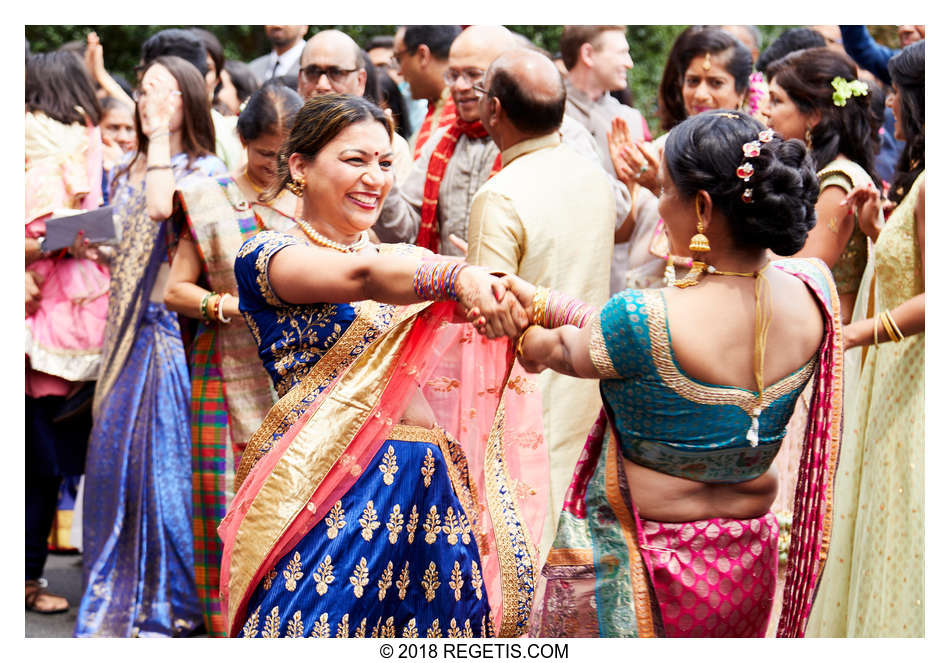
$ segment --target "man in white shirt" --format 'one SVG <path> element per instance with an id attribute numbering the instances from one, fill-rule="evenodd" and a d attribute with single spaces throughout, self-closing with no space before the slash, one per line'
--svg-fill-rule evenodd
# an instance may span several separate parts
<path id="1" fill-rule="evenodd" d="M 252 60 L 248 65 L 261 83 L 275 77 L 281 77 L 287 75 L 296 76 L 299 69 L 300 59 L 305 43 L 303 38 L 309 29 L 308 25 L 265 25 L 265 32 L 273 47 L 272 52 Z"/>

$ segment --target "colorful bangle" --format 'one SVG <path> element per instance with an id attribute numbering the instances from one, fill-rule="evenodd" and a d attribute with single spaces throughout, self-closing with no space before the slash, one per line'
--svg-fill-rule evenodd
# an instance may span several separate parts
<path id="1" fill-rule="evenodd" d="M 210 299 L 214 293 L 209 291 L 203 297 L 200 304 L 200 312 L 202 320 L 206 322 L 210 322 L 210 319 L 208 315 L 208 303 Z"/>
<path id="2" fill-rule="evenodd" d="M 531 323 L 537 325 L 543 325 L 544 318 L 546 313 L 551 293 L 551 289 L 543 286 L 537 286 L 534 294 L 532 300 Z"/>
<path id="3" fill-rule="evenodd" d="M 438 262 L 423 262 L 416 270 L 413 280 L 413 290 L 420 299 L 437 301 L 448 300 L 457 300 L 457 293 L 456 288 L 459 274 L 466 268 L 472 266 L 466 263 L 458 261 L 442 261 Z"/>
<path id="4" fill-rule="evenodd" d="M 565 325 L 584 327 L 589 320 L 595 309 L 582 301 L 558 291 L 550 291 L 546 304 L 544 313 L 539 321 L 531 320 L 549 329 Z"/>

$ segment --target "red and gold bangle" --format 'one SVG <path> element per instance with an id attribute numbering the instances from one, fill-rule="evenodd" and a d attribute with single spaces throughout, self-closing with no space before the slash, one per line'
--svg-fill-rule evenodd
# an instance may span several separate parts
<path id="1" fill-rule="evenodd" d="M 471 265 L 458 261 L 441 261 L 439 262 L 423 262 L 416 270 L 413 281 L 413 290 L 420 299 L 437 301 L 444 300 L 457 300 L 456 286 L 459 273 Z"/>

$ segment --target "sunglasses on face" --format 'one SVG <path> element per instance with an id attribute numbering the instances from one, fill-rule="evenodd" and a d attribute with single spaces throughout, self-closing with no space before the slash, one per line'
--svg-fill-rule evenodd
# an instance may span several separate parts
<path id="1" fill-rule="evenodd" d="M 331 82 L 338 84 L 344 82 L 347 76 L 358 70 L 357 68 L 345 69 L 336 66 L 332 66 L 325 68 L 313 64 L 306 66 L 300 70 L 307 80 L 313 83 L 318 82 L 323 75 L 326 75 Z"/>

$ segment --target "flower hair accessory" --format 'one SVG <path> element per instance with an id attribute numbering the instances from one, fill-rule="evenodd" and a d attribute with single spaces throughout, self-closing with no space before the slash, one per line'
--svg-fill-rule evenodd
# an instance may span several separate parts
<path id="1" fill-rule="evenodd" d="M 834 105 L 841 107 L 845 106 L 848 99 L 852 97 L 865 96 L 868 94 L 868 85 L 862 81 L 858 80 L 848 81 L 840 76 L 834 78 L 831 82 L 834 92 L 832 97 Z"/>
<path id="2" fill-rule="evenodd" d="M 774 136 L 774 131 L 771 129 L 760 131 L 756 140 L 745 143 L 742 147 L 744 158 L 749 159 L 760 156 L 763 143 L 771 142 Z M 748 183 L 754 172 L 754 166 L 747 160 L 736 169 L 736 176 Z M 745 188 L 742 194 L 742 200 L 746 203 L 753 203 L 753 192 L 752 188 Z"/>

